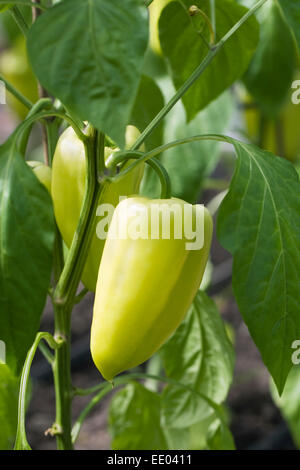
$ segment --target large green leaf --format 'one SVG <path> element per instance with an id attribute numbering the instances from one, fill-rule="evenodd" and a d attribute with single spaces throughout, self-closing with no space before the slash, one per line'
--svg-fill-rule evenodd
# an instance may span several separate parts
<path id="1" fill-rule="evenodd" d="M 292 365 L 291 358 L 291 346 L 294 340 L 300 337 L 300 187 L 299 178 L 293 166 L 285 160 L 251 145 L 233 141 L 238 158 L 235 173 L 228 193 L 221 206 L 218 218 L 218 236 L 223 246 L 234 255 L 233 274 L 233 287 L 240 311 L 259 350 L 265 363 L 273 377 L 280 394 Z"/>
<path id="2" fill-rule="evenodd" d="M 66 0 L 51 8 L 41 15 L 31 28 L 28 35 L 28 50 L 33 69 L 41 83 L 48 91 L 61 100 L 64 105 L 83 120 L 89 121 L 97 128 L 108 134 L 122 147 L 124 143 L 125 128 L 128 123 L 138 88 L 143 61 L 148 39 L 147 11 L 140 0 L 89 0 Z"/>
<path id="3" fill-rule="evenodd" d="M 203 35 L 209 41 L 209 28 L 204 22 L 199 30 L 199 25 L 193 21 L 199 21 L 197 15 L 195 20 L 189 15 L 188 7 L 195 4 L 210 18 L 210 0 L 184 0 L 180 2 L 175 1 L 167 5 L 163 11 L 159 22 L 160 38 L 163 52 L 170 65 L 173 80 L 177 90 L 185 82 L 208 53 L 208 46 L 203 40 Z M 198 80 L 183 97 L 183 102 L 186 109 L 188 121 L 192 119 L 197 113 L 218 96 L 241 76 L 246 70 L 257 45 L 259 37 L 258 23 L 253 15 L 231 38 L 213 60 Z M 217 40 L 221 39 L 240 19 L 248 10 L 244 7 L 231 0 L 215 0 Z"/>
<path id="4" fill-rule="evenodd" d="M 300 0 L 278 0 L 287 21 L 295 36 L 298 46 L 299 49 L 300 47 Z"/>
<path id="5" fill-rule="evenodd" d="M 235 445 L 233 437 L 229 429 L 225 424 L 220 421 L 216 420 L 212 424 L 209 429 L 208 434 L 207 441 L 207 445 L 209 450 L 235 450 Z"/>
<path id="6" fill-rule="evenodd" d="M 252 95 L 266 114 L 272 115 L 279 111 L 286 98 L 292 82 L 295 62 L 295 49 L 294 40 L 290 30 L 282 15 L 282 13 L 278 3 L 272 0 L 266 3 L 259 12 L 259 16 L 261 23 L 261 33 L 259 45 L 248 70 L 244 78 L 245 84 Z"/>
<path id="7" fill-rule="evenodd" d="M 294 441 L 298 448 L 300 448 L 300 369 L 299 365 L 294 365 L 290 373 L 286 383 L 285 390 L 280 398 L 273 382 L 271 384 L 271 391 L 275 402 L 280 409 L 282 413 L 288 424 L 290 430 L 292 434 Z"/>
<path id="8" fill-rule="evenodd" d="M 183 384 L 191 386 L 196 392 L 200 392 L 219 405 L 226 399 L 233 376 L 234 356 L 233 347 L 229 340 L 219 313 L 213 301 L 203 292 L 199 291 L 184 321 L 179 327 L 175 333 L 162 349 L 163 361 L 167 376 Z M 162 418 L 165 426 L 175 428 L 185 428 L 206 418 L 212 414 L 214 410 L 202 399 L 196 394 L 191 391 L 169 385 L 164 390 L 162 398 Z"/>
<path id="9" fill-rule="evenodd" d="M 113 398 L 110 406 L 109 423 L 109 428 L 112 439 L 112 448 L 119 450 L 162 450 L 168 448 L 163 431 L 160 425 L 160 396 L 154 392 L 148 390 L 139 383 L 132 382 L 116 394 Z"/>
<path id="10" fill-rule="evenodd" d="M 41 185 L 22 157 L 16 150 L 11 139 L 7 143 L 0 147 L 0 202 L 1 206 L 0 215 L 0 339 L 6 343 L 7 363 L 14 371 L 19 371 L 24 361 L 27 351 L 33 342 L 38 329 L 49 285 L 52 266 L 52 256 L 54 237 L 54 220 L 51 199 L 45 187 Z"/>
<path id="11" fill-rule="evenodd" d="M 5 365 L 0 364 L 0 430 L 1 428 L 0 437 L 0 450 L 7 450 L 12 449 L 14 443 L 17 425 L 18 407 L 19 378 L 13 375 L 10 369 Z"/>
<path id="12" fill-rule="evenodd" d="M 132 382 L 115 394 L 111 402 L 109 412 L 109 431 L 112 438 L 112 448 L 116 450 L 166 450 L 201 449 L 208 448 L 213 444 L 215 449 L 220 445 L 220 449 L 233 448 L 234 445 L 232 436 L 226 424 L 226 415 L 222 424 L 216 416 L 212 415 L 207 419 L 185 428 L 175 428 L 167 427 L 163 422 L 161 411 L 162 402 L 159 394 L 149 390 L 139 383 Z M 174 383 L 174 388 L 178 388 Z"/>

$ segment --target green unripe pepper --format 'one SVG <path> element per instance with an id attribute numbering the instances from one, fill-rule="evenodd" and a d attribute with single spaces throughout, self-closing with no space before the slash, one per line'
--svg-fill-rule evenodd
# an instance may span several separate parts
<path id="1" fill-rule="evenodd" d="M 68 127 L 59 138 L 53 159 L 52 168 L 52 182 L 51 191 L 54 207 L 54 211 L 57 224 L 67 248 L 71 246 L 72 240 L 79 221 L 80 213 L 85 194 L 86 178 L 86 163 L 84 146 L 82 142 L 71 127 Z M 99 199 L 99 204 L 110 204 L 115 207 L 118 205 L 120 196 L 126 196 L 138 193 L 140 183 L 143 175 L 144 165 L 139 165 L 135 170 L 131 172 L 119 182 L 109 184 L 105 192 Z M 104 246 L 105 240 L 99 239 L 95 228 L 95 233 L 92 238 L 84 269 L 82 276 L 82 282 L 90 291 L 95 291 L 100 261 Z M 134 126 L 128 126 L 126 132 L 126 147 L 130 148 L 140 133 Z M 106 159 L 113 151 L 120 150 L 106 147 L 105 152 Z"/>
<path id="2" fill-rule="evenodd" d="M 133 197 L 120 202 L 113 214 L 99 270 L 94 307 L 91 335 L 91 352 L 95 364 L 105 379 L 111 381 L 115 375 L 141 364 L 153 355 L 172 334 L 180 324 L 189 308 L 200 285 L 203 276 L 209 253 L 213 227 L 211 215 L 204 207 L 200 225 L 196 225 L 195 235 L 204 234 L 204 244 L 194 249 L 190 249 L 189 242 L 185 231 L 188 225 L 195 224 L 197 212 L 200 206 L 193 206 L 179 199 L 153 200 L 141 197 Z M 163 214 L 169 211 L 170 215 L 169 238 L 164 235 L 162 222 L 151 215 L 154 207 Z M 183 215 L 186 206 L 190 211 L 186 217 L 170 210 L 175 203 Z M 180 228 L 183 236 L 179 237 L 174 227 Z M 120 232 L 116 230 L 121 227 Z"/>

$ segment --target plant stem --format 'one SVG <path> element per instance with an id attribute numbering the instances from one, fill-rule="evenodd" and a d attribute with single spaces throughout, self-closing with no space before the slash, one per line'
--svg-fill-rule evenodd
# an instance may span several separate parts
<path id="1" fill-rule="evenodd" d="M 50 333 L 46 332 L 39 332 L 36 336 L 35 340 L 27 355 L 23 368 L 21 377 L 20 386 L 19 396 L 18 413 L 18 421 L 16 439 L 14 450 L 29 450 L 30 448 L 27 440 L 26 433 L 25 424 L 26 402 L 27 387 L 29 379 L 31 365 L 40 342 L 43 339 L 47 341 L 50 346 L 54 349 L 56 349 L 62 346 L 62 342 L 60 337 L 58 337 L 58 341 L 55 340 Z"/>
<path id="2" fill-rule="evenodd" d="M 71 343 L 71 313 L 75 300 L 76 292 L 85 261 L 86 255 L 93 232 L 95 214 L 101 191 L 104 187 L 98 183 L 97 167 L 102 167 L 104 156 L 104 148 L 105 136 L 101 132 L 99 137 L 97 132 L 92 127 L 90 135 L 86 136 L 85 144 L 87 164 L 87 188 L 78 226 L 63 270 L 53 296 L 55 319 L 55 336 L 62 337 L 66 340 L 60 350 L 56 351 L 53 369 L 55 386 L 56 402 L 56 421 L 49 433 L 56 436 L 58 450 L 67 450 L 73 448 L 71 433 L 71 407 L 74 394 L 71 381 L 70 347 Z"/>
<path id="3" fill-rule="evenodd" d="M 38 113 L 44 109 L 51 109 L 52 105 L 52 101 L 48 98 L 44 98 L 39 100 L 32 106 L 32 107 L 27 115 L 27 119 L 28 118 Z M 23 133 L 21 138 L 19 147 L 21 154 L 25 156 L 28 142 L 32 128 L 33 124 L 29 127 Z"/>
<path id="4" fill-rule="evenodd" d="M 201 63 L 188 79 L 180 88 L 176 93 L 170 100 L 161 110 L 143 132 L 132 147 L 132 150 L 136 150 L 140 148 L 140 147 L 151 133 L 152 133 L 162 120 L 169 112 L 181 98 L 186 92 L 197 80 L 211 62 L 219 50 L 217 46 L 210 50 L 204 59 Z"/>
<path id="5" fill-rule="evenodd" d="M 161 185 L 161 199 L 168 199 L 172 197 L 171 181 L 168 173 L 165 168 L 159 160 L 155 158 L 151 158 L 146 160 L 146 162 L 157 174 L 159 178 Z M 122 163 L 131 159 L 139 160 L 143 156 L 143 152 L 133 152 L 129 152 L 126 156 L 126 151 Z M 113 164 L 113 157 L 111 157 L 111 161 Z M 110 166 L 108 163 L 107 165 L 108 169 Z M 121 156 L 121 153 L 117 155 Z"/>
<path id="6" fill-rule="evenodd" d="M 4 76 L 0 74 L 0 79 L 3 83 L 4 82 L 6 89 L 17 99 L 25 106 L 30 110 L 33 105 L 33 103 L 29 100 L 21 93 L 7 80 L 6 80 Z"/>
<path id="7" fill-rule="evenodd" d="M 110 181 L 118 181 L 122 179 L 138 165 L 149 160 L 166 151 L 174 147 L 185 144 L 205 140 L 211 140 L 219 142 L 226 142 L 231 143 L 231 138 L 222 135 L 212 134 L 204 134 L 202 135 L 198 135 L 174 141 L 167 144 L 162 145 L 152 150 L 145 153 L 138 159 L 137 159 L 127 167 L 123 169 L 120 173 L 110 178 Z M 123 158 L 122 153 L 113 155 L 110 161 L 110 165 L 114 166 L 121 162 Z"/>
<path id="8" fill-rule="evenodd" d="M 214 32 L 214 33 L 216 37 L 216 19 L 215 4 L 215 0 L 210 0 L 210 12 L 211 16 L 210 21 L 211 19 L 212 28 Z"/>
<path id="9" fill-rule="evenodd" d="M 89 291 L 87 288 L 83 288 L 75 298 L 75 302 L 76 304 L 81 302 L 81 301 L 86 295 Z"/>
<path id="10" fill-rule="evenodd" d="M 54 425 L 52 428 L 52 434 L 56 436 L 57 446 L 58 450 L 69 450 L 73 448 L 71 437 L 71 413 L 72 395 L 71 372 L 70 349 L 71 340 L 70 315 L 72 311 L 60 306 L 55 306 L 54 312 L 55 314 L 55 337 L 61 337 L 65 339 L 62 347 L 55 352 L 55 358 L 53 367 L 56 401 L 56 420 Z"/>
<path id="11" fill-rule="evenodd" d="M 95 134 L 87 138 L 86 142 L 87 170 L 87 190 L 83 204 L 77 229 L 72 242 L 68 257 L 54 295 L 55 302 L 59 305 L 69 306 L 73 304 L 74 299 L 80 278 L 84 265 L 85 259 L 93 232 L 93 222 L 100 195 L 105 186 L 105 182 L 100 185 L 97 179 L 98 158 L 96 141 L 97 143 L 99 137 Z M 104 134 L 101 140 L 102 149 L 100 160 L 104 159 Z"/>

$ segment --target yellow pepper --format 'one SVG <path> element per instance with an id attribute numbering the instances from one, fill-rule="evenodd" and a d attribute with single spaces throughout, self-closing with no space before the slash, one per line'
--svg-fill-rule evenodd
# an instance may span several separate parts
<path id="1" fill-rule="evenodd" d="M 51 181 L 52 175 L 51 168 L 41 162 L 37 161 L 27 161 L 26 163 L 30 166 L 35 174 L 39 180 L 46 188 L 51 195 Z"/>
<path id="2" fill-rule="evenodd" d="M 69 126 L 59 138 L 53 159 L 52 168 L 52 182 L 51 191 L 54 207 L 54 211 L 57 224 L 65 243 L 68 248 L 70 247 L 78 224 L 81 209 L 85 194 L 86 180 L 86 163 L 84 146 L 82 142 L 78 137 L 73 129 Z M 136 170 L 131 172 L 119 182 L 111 183 L 106 189 L 105 193 L 99 198 L 99 204 L 110 204 L 115 207 L 118 205 L 120 196 L 126 196 L 138 193 L 140 183 L 143 175 L 144 165 L 139 165 Z M 95 291 L 99 267 L 105 240 L 99 239 L 96 232 L 92 238 L 82 277 L 83 284 L 91 291 Z M 130 148 L 140 134 L 138 130 L 133 126 L 128 126 L 126 132 L 126 148 Z M 106 147 L 105 152 L 106 159 L 114 151 L 119 150 Z"/>
<path id="3" fill-rule="evenodd" d="M 115 375 L 141 364 L 153 355 L 172 334 L 180 324 L 189 308 L 200 285 L 208 258 L 212 235 L 212 219 L 208 211 L 202 206 L 189 204 L 179 199 L 153 200 L 141 197 L 133 197 L 120 202 L 114 213 L 108 234 L 100 266 L 97 284 L 91 333 L 91 353 L 96 366 L 106 380 L 111 381 Z M 195 237 L 204 234 L 204 245 L 191 250 L 186 232 L 187 226 L 195 223 L 200 206 L 204 210 L 195 231 Z M 164 214 L 170 214 L 170 224 L 164 233 Z M 153 211 L 162 214 L 160 219 L 153 216 Z M 186 217 L 181 216 L 185 209 L 189 209 Z M 179 211 L 173 213 L 174 203 Z"/>

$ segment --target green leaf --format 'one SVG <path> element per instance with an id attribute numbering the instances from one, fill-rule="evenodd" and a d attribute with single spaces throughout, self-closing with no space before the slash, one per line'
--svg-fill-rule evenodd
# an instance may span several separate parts
<path id="1" fill-rule="evenodd" d="M 160 89 L 153 79 L 145 75 L 143 75 L 140 82 L 138 91 L 133 108 L 131 117 L 130 124 L 135 125 L 142 132 L 164 106 L 164 98 Z M 163 124 L 161 123 L 147 139 L 145 143 L 146 150 L 150 150 L 161 145 L 163 141 Z"/>
<path id="2" fill-rule="evenodd" d="M 159 23 L 160 37 L 163 52 L 169 63 L 174 84 L 177 89 L 183 84 L 206 56 L 208 52 L 207 44 L 203 40 L 203 36 L 210 41 L 209 29 L 206 23 L 202 24 L 200 33 L 198 23 L 194 23 L 194 18 L 189 16 L 188 7 L 195 4 L 210 18 L 210 0 L 185 0 L 179 3 L 175 1 L 166 6 L 162 13 Z M 183 101 L 187 114 L 188 121 L 192 119 L 197 113 L 218 96 L 245 73 L 258 42 L 259 37 L 258 23 L 253 15 L 233 36 L 220 51 L 198 80 L 184 96 Z M 215 0 L 217 40 L 221 39 L 240 19 L 248 10 L 244 7 L 231 0 Z M 199 21 L 197 14 L 195 21 Z"/>
<path id="3" fill-rule="evenodd" d="M 216 419 L 212 424 L 209 429 L 208 433 L 207 442 L 207 446 L 209 450 L 235 450 L 235 445 L 233 437 L 227 425 Z"/>
<path id="4" fill-rule="evenodd" d="M 0 422 L 1 426 L 0 439 L 0 450 L 8 450 L 12 449 L 14 443 L 17 426 L 18 406 L 18 396 L 20 379 L 14 375 L 7 365 L 0 364 Z"/>
<path id="5" fill-rule="evenodd" d="M 273 382 L 271 382 L 271 392 L 274 400 L 276 404 L 279 408 L 287 423 L 293 437 L 293 439 L 298 448 L 300 448 L 300 365 L 294 365 L 288 377 L 284 391 L 280 398 Z"/>
<path id="6" fill-rule="evenodd" d="M 214 303 L 205 293 L 199 291 L 184 321 L 179 327 L 175 333 L 162 349 L 163 361 L 167 376 L 179 382 L 193 387 L 195 391 L 202 393 L 217 404 L 222 403 L 226 398 L 232 381 L 234 364 L 234 354 L 232 345 L 229 340 L 222 320 Z M 211 415 L 214 411 L 205 401 L 194 393 L 172 386 L 168 386 L 163 390 L 162 401 L 162 417 L 164 425 L 174 428 L 184 428 L 204 419 Z"/>
<path id="7" fill-rule="evenodd" d="M 223 423 L 213 414 L 206 418 L 186 428 L 174 428 L 163 426 L 163 429 L 167 439 L 169 449 L 174 450 L 206 450 L 214 447 L 217 450 L 221 450 L 234 449 L 234 441 L 230 431 L 227 425 L 228 418 L 221 408 L 224 419 Z"/>
<path id="8" fill-rule="evenodd" d="M 289 92 L 293 76 L 295 61 L 295 49 L 294 40 L 290 30 L 282 15 L 281 9 L 277 3 L 270 1 L 265 4 L 259 12 L 259 16 L 261 23 L 261 33 L 259 45 L 248 70 L 244 78 L 245 83 L 249 91 L 261 107 L 264 113 L 272 116 L 279 111 Z"/>
<path id="9" fill-rule="evenodd" d="M 281 393 L 292 365 L 290 352 L 293 341 L 300 337 L 300 203 L 299 195 L 300 187 L 298 175 L 292 165 L 284 159 L 275 156 L 252 145 L 232 140 L 238 157 L 234 176 L 228 193 L 221 206 L 218 218 L 218 234 L 221 244 L 234 255 L 233 274 L 233 289 L 242 315 L 269 371 Z"/>
<path id="10" fill-rule="evenodd" d="M 133 382 L 114 395 L 110 406 L 109 415 L 109 430 L 112 437 L 112 448 L 118 450 L 162 450 L 167 449 L 167 446 L 164 434 L 160 425 L 160 395 L 148 390 L 139 383 Z"/>
<path id="11" fill-rule="evenodd" d="M 33 69 L 43 86 L 52 94 L 61 100 L 67 108 L 81 119 L 89 121 L 98 129 L 105 132 L 123 148 L 125 128 L 128 123 L 138 88 L 148 36 L 147 10 L 139 0 L 109 0 L 65 0 L 42 14 L 30 29 L 28 36 L 28 50 Z"/>
<path id="12" fill-rule="evenodd" d="M 10 8 L 12 5 L 11 3 L 7 3 L 1 4 L 0 2 L 0 13 Z"/>
<path id="13" fill-rule="evenodd" d="M 281 7 L 287 21 L 289 25 L 295 36 L 298 46 L 299 49 L 300 47 L 300 31 L 299 27 L 300 23 L 300 0 L 279 0 L 279 3 Z"/>
<path id="14" fill-rule="evenodd" d="M 21 369 L 28 350 L 32 344 L 38 329 L 48 290 L 52 266 L 52 255 L 54 239 L 54 220 L 51 199 L 45 187 L 41 184 L 16 150 L 12 138 L 0 147 L 0 290 L 0 339 L 6 343 L 7 363 L 16 373 Z"/>

